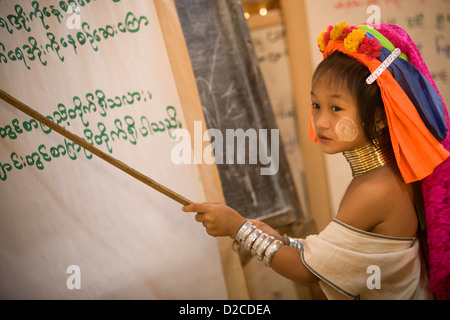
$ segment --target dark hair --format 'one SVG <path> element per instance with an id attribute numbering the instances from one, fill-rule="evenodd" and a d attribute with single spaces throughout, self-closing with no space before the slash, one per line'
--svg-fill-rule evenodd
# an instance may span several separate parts
<path id="1" fill-rule="evenodd" d="M 376 138 L 379 134 L 376 129 L 376 119 L 381 120 L 387 124 L 385 111 L 380 89 L 376 82 L 370 85 L 366 84 L 366 80 L 371 74 L 368 68 L 355 59 L 344 54 L 338 51 L 336 51 L 322 61 L 316 69 L 312 79 L 312 83 L 313 89 L 318 79 L 324 75 L 328 76 L 330 83 L 344 86 L 355 97 L 360 117 L 362 121 L 365 136 L 370 141 Z"/>

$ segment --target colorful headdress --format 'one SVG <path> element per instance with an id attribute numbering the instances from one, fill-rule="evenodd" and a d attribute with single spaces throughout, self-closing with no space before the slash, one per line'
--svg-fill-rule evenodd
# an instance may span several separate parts
<path id="1" fill-rule="evenodd" d="M 437 296 L 450 298 L 450 229 L 450 162 L 449 158 L 450 138 L 447 134 L 447 129 L 450 123 L 446 106 L 416 46 L 405 31 L 396 25 L 382 24 L 376 29 L 367 25 L 351 26 L 344 22 L 327 28 L 318 38 L 319 49 L 323 53 L 324 59 L 334 52 L 339 51 L 357 60 L 368 68 L 372 74 L 367 80 L 368 86 L 375 80 L 380 88 L 385 109 L 392 145 L 399 169 L 406 183 L 422 180 L 422 191 L 425 204 L 430 261 L 430 288 Z M 310 119 L 309 137 L 317 143 Z"/>

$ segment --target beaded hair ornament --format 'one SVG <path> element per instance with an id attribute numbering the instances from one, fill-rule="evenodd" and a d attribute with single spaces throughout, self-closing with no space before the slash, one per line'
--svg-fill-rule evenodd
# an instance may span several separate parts
<path id="1" fill-rule="evenodd" d="M 407 33 L 398 26 L 383 23 L 376 29 L 367 25 L 351 26 L 342 22 L 323 31 L 318 38 L 318 45 L 324 59 L 334 52 L 339 51 L 357 60 L 368 68 L 371 74 L 366 81 L 367 85 L 379 85 L 388 123 L 390 137 L 397 164 L 405 182 L 421 181 L 421 185 L 425 211 L 429 253 L 430 288 L 437 298 L 450 299 L 450 225 L 450 157 L 450 136 L 446 134 L 450 122 L 446 106 L 433 79 L 416 46 Z M 310 117 L 309 136 L 313 141 L 317 142 Z"/>

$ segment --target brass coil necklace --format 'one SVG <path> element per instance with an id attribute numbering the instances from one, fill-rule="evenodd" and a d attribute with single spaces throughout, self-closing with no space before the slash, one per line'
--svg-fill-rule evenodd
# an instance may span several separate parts
<path id="1" fill-rule="evenodd" d="M 388 165 L 395 157 L 392 147 L 388 131 L 385 131 L 376 138 L 370 143 L 362 147 L 348 151 L 344 151 L 343 154 L 349 163 L 351 168 L 353 177 L 356 177 L 381 167 Z"/>

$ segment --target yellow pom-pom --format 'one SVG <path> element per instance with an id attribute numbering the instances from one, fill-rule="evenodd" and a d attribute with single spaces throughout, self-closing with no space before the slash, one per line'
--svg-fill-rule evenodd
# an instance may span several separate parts
<path id="1" fill-rule="evenodd" d="M 322 32 L 318 38 L 319 39 L 317 39 L 320 51 L 323 52 L 327 49 L 327 47 L 324 42 L 324 36 L 327 31 L 326 30 Z"/>
<path id="2" fill-rule="evenodd" d="M 350 33 L 348 35 L 344 40 L 344 47 L 347 51 L 356 53 L 358 48 L 366 34 L 367 33 L 363 30 L 358 28 L 354 30 Z"/>
<path id="3" fill-rule="evenodd" d="M 333 40 L 336 40 L 342 37 L 342 35 L 344 28 L 349 26 L 346 22 L 342 22 L 338 24 L 336 24 L 333 28 L 333 29 L 330 34 L 330 38 Z"/>

